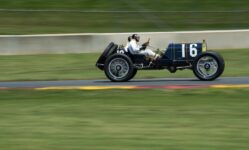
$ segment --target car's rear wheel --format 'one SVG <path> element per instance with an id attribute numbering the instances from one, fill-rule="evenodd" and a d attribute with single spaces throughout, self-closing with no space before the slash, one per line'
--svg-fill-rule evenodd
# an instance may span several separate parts
<path id="1" fill-rule="evenodd" d="M 129 80 L 133 78 L 134 78 L 137 73 L 137 69 L 134 68 L 134 70 L 132 74 L 132 75 Z"/>
<path id="2" fill-rule="evenodd" d="M 134 75 L 134 71 L 135 71 L 131 60 L 129 57 L 123 54 L 115 54 L 109 57 L 108 57 L 105 63 L 104 70 L 107 77 L 108 78 L 112 81 L 115 82 L 122 82 L 130 80 Z"/>
<path id="3" fill-rule="evenodd" d="M 221 55 L 218 54 L 218 53 L 211 51 L 207 51 L 209 52 L 204 53 L 198 57 L 195 61 L 193 65 L 193 71 L 196 77 L 200 79 L 200 80 L 209 81 L 214 80 L 220 76 L 223 73 L 225 65 L 224 60 Z"/>

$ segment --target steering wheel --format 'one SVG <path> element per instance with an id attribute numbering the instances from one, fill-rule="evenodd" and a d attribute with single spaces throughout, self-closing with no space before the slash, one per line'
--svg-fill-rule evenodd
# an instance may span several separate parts
<path id="1" fill-rule="evenodd" d="M 149 37 L 148 41 L 142 44 L 142 48 L 145 49 L 147 48 L 148 45 L 149 47 L 150 39 Z"/>

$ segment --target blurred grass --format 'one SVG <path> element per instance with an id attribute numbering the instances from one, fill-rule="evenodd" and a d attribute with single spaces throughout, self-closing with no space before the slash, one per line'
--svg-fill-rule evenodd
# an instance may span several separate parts
<path id="1" fill-rule="evenodd" d="M 249 7 L 249 1 L 241 0 L 208 0 L 204 1 L 192 0 L 177 0 L 173 1 L 169 0 L 156 0 L 152 1 L 142 0 L 131 1 L 111 0 L 108 1 L 104 0 L 51 0 L 0 0 L 0 9 L 9 9 L 13 11 L 0 11 L 0 34 L 29 34 L 52 33 L 104 32 L 126 32 L 159 31 L 192 30 L 225 29 L 244 29 L 249 28 L 249 17 L 248 13 Z M 154 12 L 147 13 L 143 12 L 128 12 L 124 13 L 112 12 L 91 13 L 83 12 L 19 12 L 14 11 L 16 9 L 52 10 L 91 11 L 236 11 L 234 12 L 162 12 L 158 13 Z"/>
<path id="2" fill-rule="evenodd" d="M 95 1 L 89 0 L 48 0 L 10 0 L 12 1 L 6 0 L 1 0 L 1 8 L 10 9 L 48 9 L 59 9 L 92 10 L 127 10 L 136 9 L 133 7 L 131 7 L 131 4 L 135 5 L 139 5 L 140 9 L 142 7 L 147 10 L 235 10 L 239 9 L 244 10 L 248 9 L 249 1 L 239 0 L 227 0 L 229 1 L 221 0 L 218 1 L 214 0 L 207 0 L 203 1 L 193 0 L 177 0 L 173 1 L 167 0 L 158 0 L 152 1 L 140 0 L 136 0 L 136 2 L 117 0 L 108 0 L 110 1 L 102 0 L 93 0 Z"/>
<path id="3" fill-rule="evenodd" d="M 92 53 L 87 54 L 60 54 L 46 55 L 8 56 L 0 56 L 0 81 L 15 80 L 52 80 L 75 79 L 106 79 L 104 73 L 94 66 L 100 54 Z M 233 77 L 242 76 L 249 76 L 249 66 L 247 65 L 249 62 L 249 49 L 236 49 L 234 50 L 221 50 L 219 51 L 224 57 L 226 63 L 226 67 L 223 76 L 235 76 Z M 167 70 L 146 70 L 142 71 L 139 71 L 135 78 L 154 78 L 177 77 L 194 77 L 194 76 L 191 70 L 178 71 L 174 74 L 169 73 Z"/>
<path id="4" fill-rule="evenodd" d="M 236 149 L 243 150 L 249 150 L 249 93 L 248 89 L 232 90 L 197 89 L 195 90 L 179 90 L 175 91 L 161 90 L 122 90 L 100 91 L 32 91 L 25 90 L 19 91 L 0 91 L 0 145 L 1 149 L 15 150 L 25 150 L 29 149 L 42 150 L 76 150 L 80 149 L 109 150 L 162 150 L 166 149 L 177 150 L 222 150 L 220 149 L 232 150 Z"/>

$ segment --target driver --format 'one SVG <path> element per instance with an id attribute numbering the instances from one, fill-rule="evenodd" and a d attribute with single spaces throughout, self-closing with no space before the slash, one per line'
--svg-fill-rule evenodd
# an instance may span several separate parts
<path id="1" fill-rule="evenodd" d="M 137 53 L 146 55 L 148 57 L 152 58 L 154 60 L 158 59 L 159 57 L 160 59 L 160 55 L 159 55 L 155 53 L 151 50 L 150 49 L 146 49 L 146 48 L 149 44 L 149 41 L 143 44 L 141 45 L 143 46 L 138 45 L 139 40 L 140 42 L 140 36 L 138 34 L 134 34 L 131 36 L 131 40 L 128 45 L 128 48 L 133 51 Z"/>

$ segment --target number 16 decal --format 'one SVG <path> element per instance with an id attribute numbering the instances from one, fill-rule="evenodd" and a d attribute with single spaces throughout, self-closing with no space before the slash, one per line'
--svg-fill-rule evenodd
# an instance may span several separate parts
<path id="1" fill-rule="evenodd" d="M 191 57 L 196 57 L 197 55 L 197 44 L 190 44 L 189 47 L 189 53 Z M 186 54 L 185 50 L 186 44 L 182 44 L 182 58 L 183 58 L 187 57 L 184 55 Z"/>

